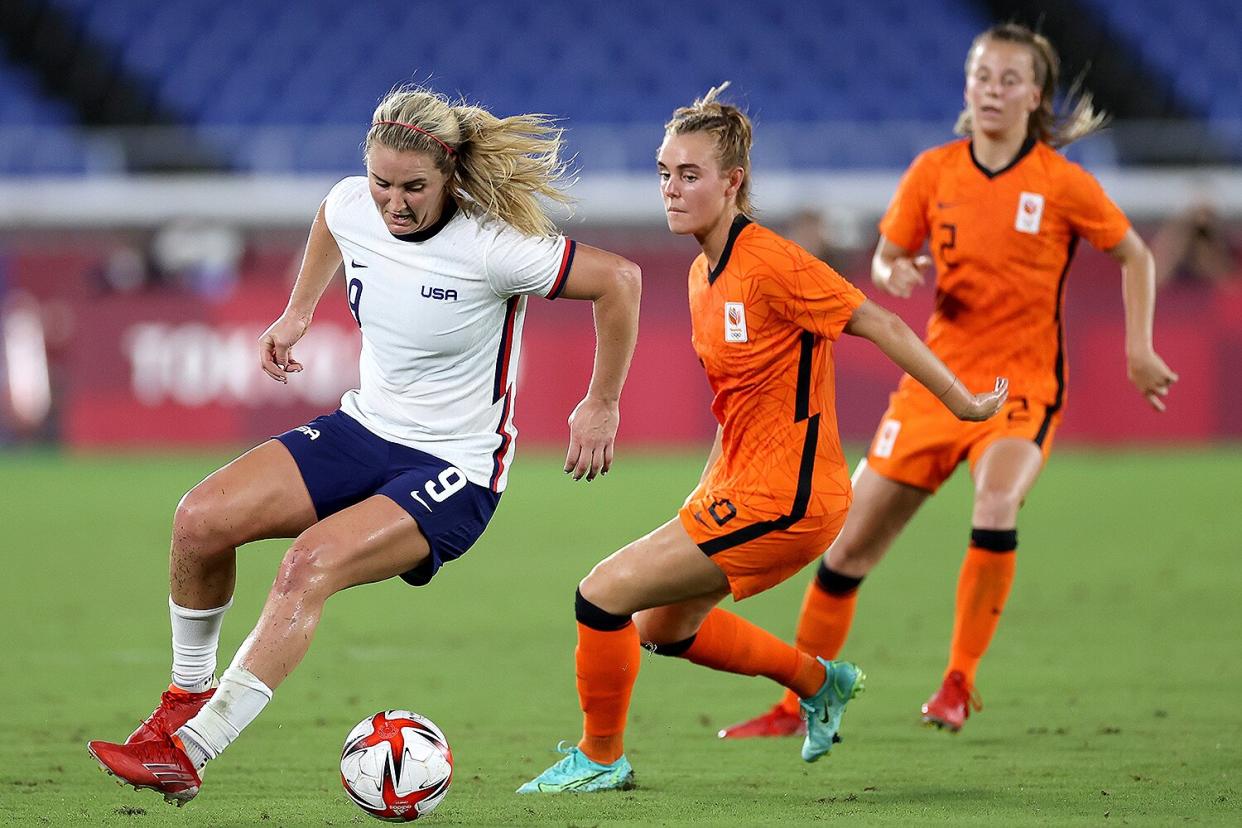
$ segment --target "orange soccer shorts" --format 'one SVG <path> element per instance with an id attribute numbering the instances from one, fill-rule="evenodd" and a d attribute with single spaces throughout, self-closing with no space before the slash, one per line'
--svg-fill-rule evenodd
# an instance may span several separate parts
<path id="1" fill-rule="evenodd" d="M 841 531 L 849 505 L 849 499 L 842 498 L 841 508 L 824 515 L 770 518 L 755 513 L 744 504 L 706 494 L 700 488 L 679 512 L 681 523 L 692 539 L 727 576 L 734 600 L 741 600 L 777 585 L 796 573 L 824 552 Z"/>
<path id="2" fill-rule="evenodd" d="M 1061 413 L 1022 397 L 1010 397 L 1001 412 L 985 422 L 966 422 L 959 420 L 937 399 L 921 387 L 917 389 L 899 388 L 890 398 L 890 404 L 881 421 L 867 456 L 868 467 L 886 478 L 934 492 L 947 480 L 959 463 L 966 459 L 972 469 L 989 445 L 1001 438 L 1016 438 L 1030 440 L 1039 446 L 1046 462 L 1051 450 L 1054 435 L 1061 419 Z"/>

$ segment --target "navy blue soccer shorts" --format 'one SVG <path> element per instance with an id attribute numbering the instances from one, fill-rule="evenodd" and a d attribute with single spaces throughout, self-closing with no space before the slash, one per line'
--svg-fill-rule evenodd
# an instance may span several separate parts
<path id="1" fill-rule="evenodd" d="M 500 494 L 466 480 L 464 473 L 449 463 L 423 451 L 384 440 L 339 410 L 277 436 L 294 458 L 320 520 L 377 494 L 385 495 L 405 509 L 418 524 L 430 547 L 429 558 L 400 577 L 415 587 L 427 584 L 442 565 L 463 555 L 481 535 L 498 505 Z"/>

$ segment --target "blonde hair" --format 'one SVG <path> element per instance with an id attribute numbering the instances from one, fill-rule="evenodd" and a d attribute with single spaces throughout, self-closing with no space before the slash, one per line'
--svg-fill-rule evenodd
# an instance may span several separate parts
<path id="1" fill-rule="evenodd" d="M 1108 114 L 1095 110 L 1090 92 L 1080 92 L 1081 77 L 1074 82 L 1066 98 L 1066 110 L 1058 115 L 1053 106 L 1059 78 L 1060 64 L 1058 55 L 1051 43 L 1046 37 L 1020 24 L 1011 22 L 996 25 L 975 36 L 967 55 L 965 71 L 969 74 L 975 50 L 988 41 L 1016 43 L 1027 47 L 1032 57 L 1035 81 L 1042 91 L 1038 108 L 1029 115 L 1027 135 L 1059 148 L 1102 129 L 1109 121 Z M 969 106 L 959 114 L 955 128 L 956 134 L 967 135 L 973 133 Z"/>
<path id="2" fill-rule="evenodd" d="M 730 84 L 729 80 L 709 89 L 707 93 L 689 106 L 676 109 L 664 128 L 666 136 L 703 132 L 709 133 L 715 141 L 719 166 L 722 171 L 740 167 L 743 171 L 743 179 L 736 196 L 736 206 L 740 213 L 751 218 L 756 212 L 751 200 L 750 187 L 751 178 L 750 151 L 753 140 L 753 126 L 748 116 L 736 106 L 719 102 L 718 97 Z"/>
<path id="3" fill-rule="evenodd" d="M 465 212 L 477 211 L 505 222 L 524 234 L 535 236 L 556 234 L 556 227 L 539 202 L 540 197 L 565 205 L 572 199 L 558 186 L 566 182 L 570 164 L 561 159 L 562 131 L 548 115 L 530 114 L 499 118 L 481 107 L 453 101 L 436 92 L 417 86 L 402 86 L 391 90 L 376 106 L 364 145 L 364 153 L 377 143 L 399 152 L 415 151 L 431 156 L 437 168 L 448 177 L 448 190 Z"/>

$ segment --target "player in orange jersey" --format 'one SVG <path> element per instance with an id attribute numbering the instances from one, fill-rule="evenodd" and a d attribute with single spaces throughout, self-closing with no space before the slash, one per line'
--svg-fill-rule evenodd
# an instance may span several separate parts
<path id="1" fill-rule="evenodd" d="M 805 597 L 796 638 L 798 649 L 835 659 L 852 621 L 858 586 L 917 510 L 963 460 L 970 465 L 975 487 L 970 543 L 960 575 L 950 657 L 941 687 L 922 708 L 924 722 L 957 731 L 978 701 L 973 689 L 977 667 L 996 627 L 1014 575 L 1017 513 L 1047 459 L 1065 400 L 1065 360 L 1061 310 L 1066 272 L 1079 238 L 1113 255 L 1122 264 L 1126 325 L 1125 351 L 1130 380 L 1158 411 L 1176 376 L 1153 350 L 1154 268 L 1149 250 L 1093 177 L 1055 150 L 1096 129 L 1104 121 L 1084 95 L 1064 120 L 1055 118 L 1052 106 L 1059 61 L 1048 40 L 1017 24 L 1003 24 L 983 32 L 972 43 L 966 66 L 965 106 L 957 128 L 968 137 L 922 153 L 906 173 L 880 225 L 881 238 L 872 262 L 872 279 L 881 290 L 902 298 L 924 282 L 922 271 L 935 259 L 937 304 L 928 326 L 927 344 L 969 387 L 1002 370 L 1010 379 L 1010 397 L 1002 415 L 983 423 L 961 423 L 945 414 L 933 396 L 909 377 L 903 378 L 854 477 L 855 501 L 842 531 L 825 554 Z M 789 693 L 775 708 L 755 719 L 721 731 L 722 738 L 792 734 L 801 731 L 796 699 Z M 926 241 L 931 255 L 916 255 Z"/>
<path id="2" fill-rule="evenodd" d="M 899 318 L 872 303 L 832 269 L 795 244 L 754 222 L 749 195 L 751 123 L 739 109 L 716 100 L 720 87 L 672 115 L 657 159 L 668 224 L 673 233 L 694 235 L 703 249 L 688 274 L 693 343 L 715 394 L 712 409 L 720 427 L 700 483 L 673 519 L 599 563 L 580 583 L 576 597 L 578 693 L 584 716 L 583 738 L 565 758 L 519 789 L 520 793 L 606 790 L 632 787 L 634 774 L 623 752 L 623 730 L 642 647 L 724 671 L 769 677 L 795 693 L 808 724 L 801 757 L 810 762 L 829 752 L 846 702 L 861 688 L 862 672 L 852 664 L 814 658 L 716 605 L 730 593 L 737 601 L 776 585 L 816 558 L 841 529 L 851 500 L 851 486 L 836 427 L 832 346 L 842 332 L 869 339 L 927 389 L 950 416 L 978 422 L 995 414 L 1006 400 L 1006 381 L 997 380 L 993 391 L 974 395 Z"/>

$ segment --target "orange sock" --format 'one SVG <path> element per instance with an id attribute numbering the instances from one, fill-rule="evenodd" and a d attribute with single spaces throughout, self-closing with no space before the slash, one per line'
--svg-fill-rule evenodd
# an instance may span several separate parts
<path id="1" fill-rule="evenodd" d="M 1016 567 L 1016 538 L 1007 551 L 980 547 L 976 536 L 968 549 L 960 572 L 956 602 L 956 614 L 951 647 L 950 661 L 946 674 L 955 671 L 962 671 L 972 688 L 979 663 L 995 632 L 1013 581 Z M 997 531 L 993 533 L 998 535 L 1017 534 Z"/>
<path id="2" fill-rule="evenodd" d="M 811 696 L 820 689 L 825 679 L 824 669 L 814 657 L 802 652 L 759 627 L 725 610 L 716 607 L 709 613 L 684 656 L 692 662 L 718 670 L 752 676 L 764 676 L 770 678 L 803 697 Z"/>
<path id="3" fill-rule="evenodd" d="M 624 754 L 623 737 L 630 699 L 639 668 L 642 649 L 636 627 L 631 621 L 619 630 L 602 631 L 577 623 L 578 643 L 575 651 L 577 686 L 581 709 L 584 714 L 583 736 L 577 747 L 594 761 L 609 765 Z"/>
<path id="4" fill-rule="evenodd" d="M 827 591 L 822 582 L 824 569 L 821 565 L 821 575 L 811 581 L 807 588 L 799 617 L 795 641 L 797 650 L 832 660 L 839 655 L 851 627 L 857 601 L 858 590 L 856 584 L 845 593 Z M 795 714 L 799 713 L 799 697 L 792 691 L 788 689 L 782 697 L 780 705 L 787 713 Z"/>

